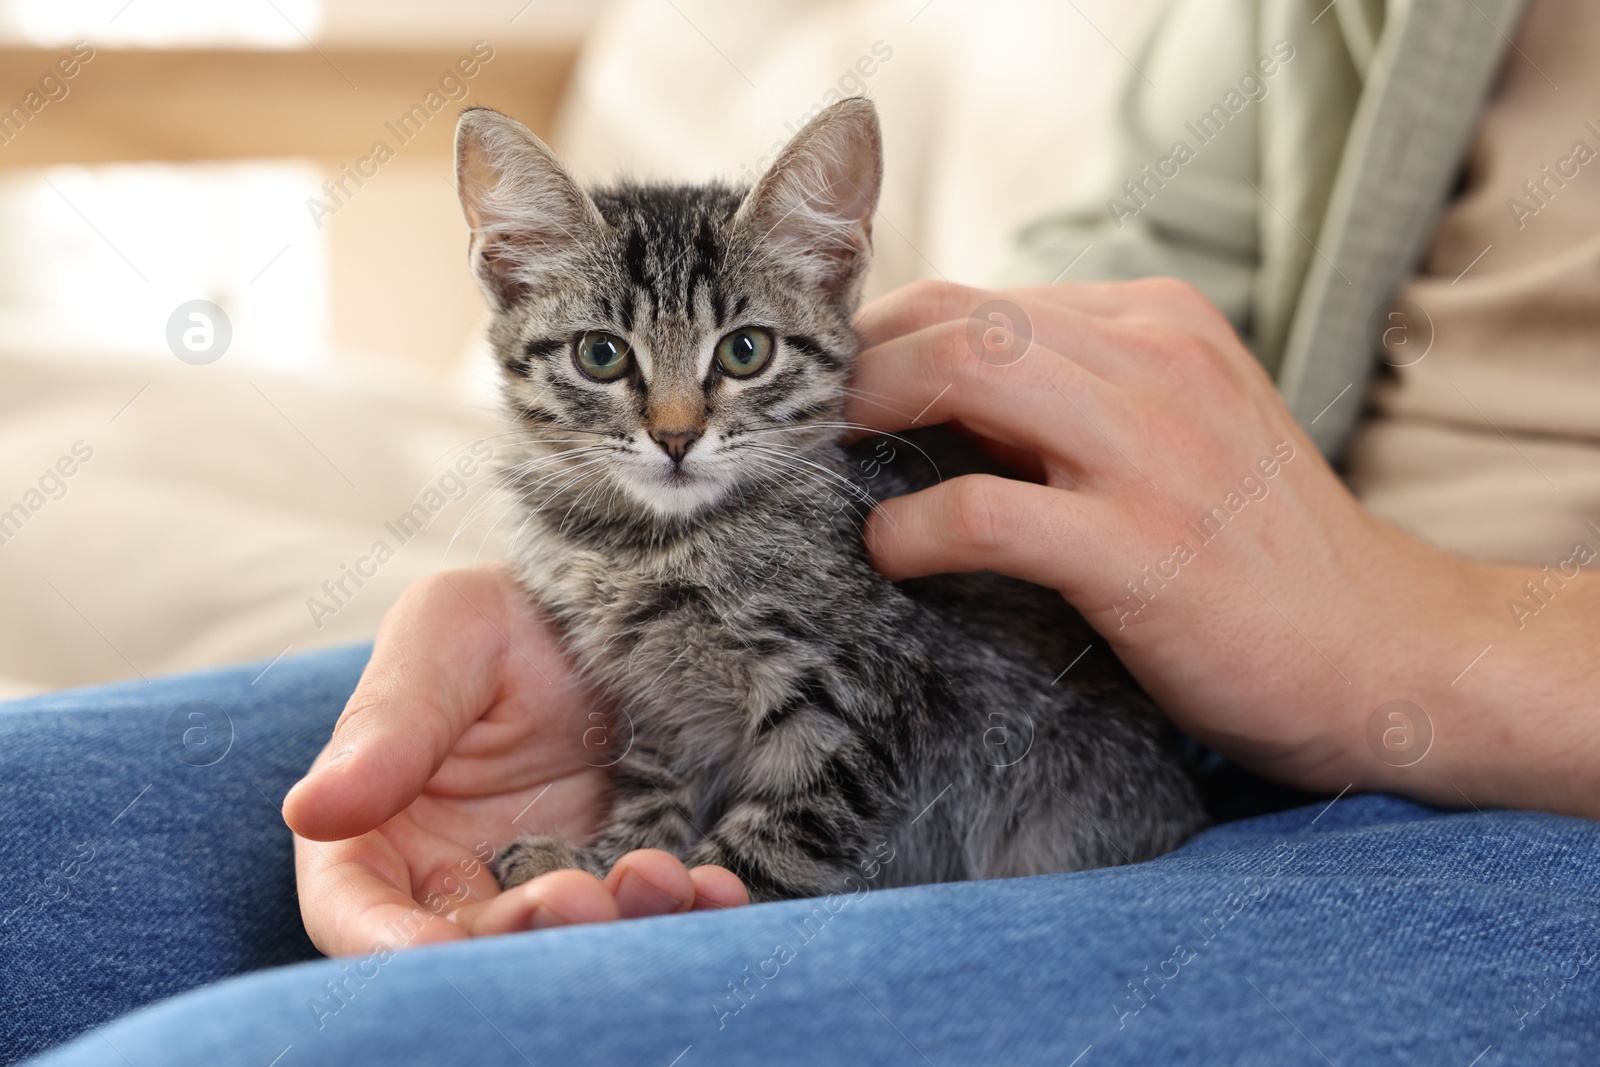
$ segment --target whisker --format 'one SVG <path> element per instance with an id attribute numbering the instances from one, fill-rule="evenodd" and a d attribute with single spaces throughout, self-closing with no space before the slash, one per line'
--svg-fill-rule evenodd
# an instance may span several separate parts
<path id="1" fill-rule="evenodd" d="M 841 494 L 827 478 L 801 464 L 793 462 L 792 458 L 775 452 L 757 449 L 756 451 L 763 453 L 770 463 L 805 481 L 830 497 L 847 501 L 853 506 L 871 500 L 869 493 L 865 495 L 852 483 L 844 479 L 844 484 L 852 491 Z M 780 483 L 775 483 L 786 489 L 793 489 Z"/>
<path id="2" fill-rule="evenodd" d="M 508 466 L 497 473 L 494 480 L 485 490 L 482 496 L 470 506 L 459 522 L 447 546 L 447 550 L 468 524 L 476 520 L 490 505 L 496 494 L 523 478 L 544 467 L 574 458 L 597 453 L 616 451 L 612 446 L 596 446 L 592 445 L 539 457 Z"/>
<path id="3" fill-rule="evenodd" d="M 846 486 L 853 495 L 858 495 L 866 499 L 873 499 L 869 491 L 848 477 L 821 464 L 807 458 L 791 450 L 784 450 L 768 445 L 749 443 L 745 447 L 753 450 L 765 452 L 770 455 L 781 455 L 786 459 L 806 466 Z"/>
<path id="4" fill-rule="evenodd" d="M 600 476 L 604 472 L 595 469 L 603 460 L 594 460 L 577 468 L 577 473 L 554 490 L 545 495 L 545 499 L 536 506 L 530 509 L 517 529 L 512 535 L 513 544 L 522 536 L 522 532 L 530 522 L 540 514 L 547 506 L 564 492 L 588 478 Z"/>
<path id="5" fill-rule="evenodd" d="M 848 498 L 852 506 L 867 504 L 869 512 L 881 503 L 877 498 L 858 483 L 844 479 L 850 490 Z M 769 459 L 787 461 L 796 460 L 808 464 L 836 477 L 841 477 L 801 457 L 790 455 L 759 445 L 750 444 L 745 446 L 755 452 L 766 455 Z M 884 511 L 880 513 L 893 529 L 899 531 L 898 523 Z M 829 485 L 824 483 L 825 490 L 837 496 L 837 492 Z M 801 470 L 789 467 L 797 473 L 806 473 Z"/>
<path id="6" fill-rule="evenodd" d="M 937 464 L 929 453 L 915 442 L 899 434 L 883 431 L 862 424 L 840 421 L 842 422 L 818 422 L 776 426 L 740 431 L 740 436 L 749 435 L 763 435 L 790 432 L 812 427 L 846 430 L 858 430 L 899 442 L 917 451 L 933 467 L 937 480 L 941 482 L 945 479 Z"/>
<path id="7" fill-rule="evenodd" d="M 869 403 L 904 417 L 911 415 L 912 413 L 901 409 L 892 404 L 883 402 L 889 398 L 884 394 L 878 394 L 845 385 L 842 390 L 846 395 L 857 397 Z"/>
<path id="8" fill-rule="evenodd" d="M 536 484 L 522 487 L 519 491 L 511 493 L 506 505 L 487 527 L 481 540 L 479 549 L 480 553 L 488 538 L 513 510 L 526 505 L 540 493 L 543 486 L 576 470 L 581 471 L 602 463 L 603 459 L 594 459 L 574 467 L 565 467 L 560 470 L 547 475 Z M 543 506 L 539 505 L 529 512 L 528 518 L 534 517 Z M 512 536 L 512 543 L 522 533 L 520 525 L 518 529 Z"/>
<path id="9" fill-rule="evenodd" d="M 604 485 L 604 481 L 596 481 L 595 485 L 587 487 L 576 497 L 568 508 L 558 526 L 560 532 L 565 530 L 574 510 L 594 489 Z"/>

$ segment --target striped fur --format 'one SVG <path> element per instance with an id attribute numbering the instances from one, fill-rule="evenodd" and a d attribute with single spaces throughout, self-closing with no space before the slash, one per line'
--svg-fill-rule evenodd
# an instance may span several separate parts
<path id="1" fill-rule="evenodd" d="M 978 469 L 975 458 L 939 430 L 840 446 L 844 391 L 858 343 L 850 324 L 867 264 L 880 164 L 876 113 L 862 100 L 833 106 L 802 130 L 756 187 L 624 185 L 584 194 L 539 140 L 511 120 L 485 109 L 466 112 L 458 132 L 458 168 L 479 280 L 497 311 L 489 333 L 504 369 L 504 398 L 518 453 L 505 474 L 518 502 L 514 554 L 524 586 L 559 627 L 578 664 L 615 707 L 611 750 L 619 749 L 611 814 L 595 838 L 577 847 L 552 836 L 522 837 L 503 849 L 495 871 L 507 886 L 563 866 L 604 874 L 624 851 L 649 846 L 734 870 L 760 901 L 856 888 L 1070 870 L 1140 860 L 1171 848 L 1205 821 L 1160 716 L 1090 629 L 1056 594 L 986 573 L 890 584 L 869 566 L 859 528 L 870 501 Z M 742 379 L 717 369 L 717 340 L 743 326 L 770 330 L 776 349 L 766 367 Z M 574 345 L 588 331 L 608 331 L 632 345 L 633 364 L 616 380 L 596 381 L 575 366 Z M 693 433 L 679 462 L 651 434 Z M 1092 649 L 1060 680 L 1055 677 L 1086 646 Z"/>

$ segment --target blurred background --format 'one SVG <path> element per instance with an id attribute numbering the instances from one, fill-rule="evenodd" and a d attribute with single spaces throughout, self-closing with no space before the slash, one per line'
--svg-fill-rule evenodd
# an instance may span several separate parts
<path id="1" fill-rule="evenodd" d="M 584 178 L 751 179 L 812 112 L 845 94 L 873 97 L 885 121 L 887 171 L 870 295 L 925 276 L 985 284 L 1022 221 L 1095 184 L 1110 161 L 1080 150 L 1098 142 L 1157 0 L 779 0 L 753 5 L 730 0 L 228 0 L 0 0 L 0 697 L 257 659 L 266 671 L 279 656 L 370 636 L 397 592 L 422 573 L 498 556 L 505 504 L 494 495 L 492 373 L 478 341 L 485 313 L 466 266 L 466 236 L 449 169 L 454 117 L 472 103 L 493 106 L 529 124 Z M 176 358 L 192 301 L 208 301 L 203 357 Z"/>

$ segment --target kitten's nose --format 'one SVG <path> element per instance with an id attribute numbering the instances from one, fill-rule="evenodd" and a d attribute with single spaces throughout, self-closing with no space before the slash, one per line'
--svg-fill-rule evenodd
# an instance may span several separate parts
<path id="1" fill-rule="evenodd" d="M 681 464 L 689 449 L 701 435 L 699 431 L 692 429 L 676 431 L 651 431 L 651 437 L 666 453 L 675 464 Z"/>

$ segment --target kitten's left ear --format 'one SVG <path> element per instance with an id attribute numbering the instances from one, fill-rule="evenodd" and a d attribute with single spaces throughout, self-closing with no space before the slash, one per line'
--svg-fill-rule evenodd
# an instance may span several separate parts
<path id="1" fill-rule="evenodd" d="M 822 111 L 788 143 L 739 208 L 735 225 L 750 227 L 777 257 L 847 310 L 854 310 L 871 256 L 871 224 L 882 180 L 881 134 L 875 106 L 863 97 L 843 100 Z"/>
<path id="2" fill-rule="evenodd" d="M 456 159 L 458 193 L 472 233 L 471 254 L 475 273 L 490 300 L 503 310 L 528 294 L 555 284 L 585 248 L 608 228 L 592 200 L 577 185 L 547 146 L 521 123 L 490 108 L 466 109 L 457 124 Z"/>

